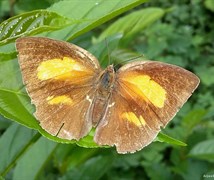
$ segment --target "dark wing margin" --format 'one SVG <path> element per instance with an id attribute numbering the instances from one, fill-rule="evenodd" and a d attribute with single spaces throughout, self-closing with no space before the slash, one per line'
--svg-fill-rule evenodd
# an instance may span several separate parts
<path id="1" fill-rule="evenodd" d="M 106 114 L 102 121 L 98 125 L 94 139 L 99 145 L 105 145 L 116 146 L 117 151 L 120 153 L 134 152 L 139 150 L 151 143 L 160 131 L 160 127 L 165 127 L 192 94 L 199 84 L 199 80 L 197 76 L 190 72 L 180 67 L 159 62 L 151 61 L 141 61 L 128 64 L 122 67 L 117 73 L 117 77 L 114 90 L 107 109 Z"/>

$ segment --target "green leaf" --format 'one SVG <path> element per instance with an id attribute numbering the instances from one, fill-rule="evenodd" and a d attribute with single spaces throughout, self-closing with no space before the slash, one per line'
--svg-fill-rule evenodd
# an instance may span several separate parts
<path id="1" fill-rule="evenodd" d="M 57 144 L 42 137 L 35 143 L 35 144 L 31 146 L 29 150 L 25 152 L 25 153 L 20 159 L 17 163 L 16 167 L 15 167 L 13 175 L 13 180 L 30 179 L 35 179 L 40 175 L 38 174 L 42 171 L 56 147 L 58 145 Z"/>
<path id="2" fill-rule="evenodd" d="M 89 134 L 85 137 L 81 139 L 78 141 L 76 141 L 76 144 L 82 147 L 94 148 L 101 147 L 99 146 L 95 143 L 93 139 L 95 130 L 93 129 L 92 129 Z"/>
<path id="3" fill-rule="evenodd" d="M 214 1 L 212 0 L 205 0 L 204 3 L 206 8 L 214 12 Z"/>
<path id="4" fill-rule="evenodd" d="M 10 11 L 10 2 L 9 1 L 1 0 L 0 3 L 0 22 L 1 22 L 3 17 L 4 17 L 6 13 Z"/>
<path id="5" fill-rule="evenodd" d="M 44 10 L 36 10 L 34 11 L 29 12 L 16 16 L 15 16 L 5 21 L 0 24 L 0 45 L 13 41 L 19 37 L 29 35 L 37 34 L 46 31 L 55 30 L 66 26 L 67 25 L 72 23 L 72 20 L 70 20 L 57 14 L 57 13 Z"/>
<path id="6" fill-rule="evenodd" d="M 82 180 L 80 179 L 88 180 L 92 180 L 90 179 L 96 180 L 100 179 L 107 171 L 112 165 L 113 160 L 113 156 L 107 155 L 105 156 L 98 156 L 88 160 L 83 165 L 78 168 L 74 168 L 63 176 L 60 180 L 64 180 L 71 179 L 75 177 L 76 180 Z"/>
<path id="7" fill-rule="evenodd" d="M 172 174 L 170 170 L 170 167 L 163 163 L 153 163 L 150 165 L 144 165 L 145 171 L 146 171 L 148 176 L 149 176 L 149 179 L 157 180 L 158 179 L 162 180 L 167 179 L 172 179 Z"/>
<path id="8" fill-rule="evenodd" d="M 74 144 L 75 145 L 72 145 L 60 144 L 57 148 L 54 154 L 54 156 L 56 159 L 57 165 L 59 168 L 62 174 L 63 174 L 67 171 L 81 165 L 82 164 L 90 158 L 98 153 L 99 149 L 93 148 L 95 149 L 88 149 L 80 147 Z"/>
<path id="9" fill-rule="evenodd" d="M 55 3 L 53 2 L 58 0 L 44 0 L 40 1 L 30 0 L 19 0 L 15 2 L 15 9 L 14 7 L 16 14 L 24 13 L 22 12 L 30 11 L 38 9 L 44 9 L 48 7 L 53 3 Z"/>
<path id="10" fill-rule="evenodd" d="M 199 159 L 208 160 L 206 161 L 214 162 L 214 140 L 212 139 L 208 140 L 206 140 L 199 143 L 194 146 L 191 150 L 189 154 L 189 156 Z"/>
<path id="11" fill-rule="evenodd" d="M 97 0 L 83 1 L 85 2 L 80 4 L 80 0 L 76 0 L 68 1 L 64 0 L 54 4 L 54 5 L 49 8 L 49 10 L 53 11 L 69 18 L 74 18 L 77 20 L 84 20 L 84 22 L 83 23 L 75 24 L 74 26 L 65 28 L 59 31 L 52 32 L 47 34 L 47 36 L 54 38 L 58 38 L 66 40 L 70 40 L 75 38 L 106 22 L 111 19 L 143 3 L 148 0 L 113 0 L 115 1 L 110 0 L 106 1 L 107 0 Z"/>
<path id="12" fill-rule="evenodd" d="M 37 140 L 40 135 L 36 134 L 36 132 L 32 130 L 26 128 L 17 124 L 12 124 L 5 132 L 1 137 L 0 140 L 0 150 L 1 154 L 0 163 L 0 175 L 5 175 L 14 165 L 19 158 L 26 150 L 29 146 Z"/>
<path id="13" fill-rule="evenodd" d="M 184 118 L 182 122 L 182 126 L 186 128 L 186 130 L 187 128 L 189 132 L 191 130 L 199 123 L 200 123 L 204 116 L 206 115 L 207 111 L 203 109 L 195 109 L 197 110 L 193 110 L 188 113 Z"/>
<path id="14" fill-rule="evenodd" d="M 1 114 L 0 116 L 0 133 L 1 131 L 1 130 L 5 130 L 6 129 L 10 126 L 11 123 L 12 122 L 2 116 Z"/>
<path id="15" fill-rule="evenodd" d="M 124 45 L 124 41 L 127 45 L 128 41 L 133 40 L 133 36 L 135 36 L 136 35 L 152 23 L 158 19 L 160 19 L 164 14 L 164 10 L 160 8 L 147 8 L 145 9 L 139 10 L 125 16 L 121 18 L 115 22 L 104 31 L 99 37 L 96 41 L 99 42 L 108 36 L 119 33 L 123 34 L 124 38 L 123 39 L 123 43 L 120 43 Z"/>
<path id="16" fill-rule="evenodd" d="M 0 73 L 1 71 L 0 80 L 0 113 L 6 117 L 6 118 L 14 120 L 18 122 L 31 128 L 37 128 L 39 127 L 38 123 L 32 115 L 32 114 L 34 110 L 34 106 L 31 105 L 30 100 L 30 99 L 26 93 L 26 92 L 22 83 L 21 74 L 19 70 L 18 62 L 17 61 L 13 59 L 9 59 L 9 60 L 2 58 L 4 59 L 0 59 Z"/>
<path id="17" fill-rule="evenodd" d="M 173 145 L 186 146 L 188 145 L 183 142 L 179 140 L 173 138 L 167 135 L 160 132 L 157 137 L 156 140 L 161 142 L 165 142 Z"/>
<path id="18" fill-rule="evenodd" d="M 208 164 L 203 161 L 196 161 L 191 159 L 187 159 L 185 163 L 183 159 L 183 162 L 185 165 L 182 170 L 183 171 L 181 175 L 182 175 L 182 178 L 179 179 L 190 180 L 201 180 L 203 175 L 204 175 L 204 174 L 209 168 Z M 176 164 L 175 166 L 177 166 Z"/>
<path id="19" fill-rule="evenodd" d="M 202 83 L 207 86 L 210 86 L 214 84 L 214 75 L 213 77 L 214 71 L 214 66 L 209 67 L 205 66 L 199 67 L 201 66 L 199 66 L 195 68 L 197 73 L 198 74 L 200 78 Z"/>
<path id="20" fill-rule="evenodd" d="M 10 54 L 14 53 L 17 54 L 14 44 L 14 42 L 10 42 L 12 43 L 5 44 L 0 46 L 0 53 L 3 54 Z M 0 58 L 1 60 L 1 55 Z"/>

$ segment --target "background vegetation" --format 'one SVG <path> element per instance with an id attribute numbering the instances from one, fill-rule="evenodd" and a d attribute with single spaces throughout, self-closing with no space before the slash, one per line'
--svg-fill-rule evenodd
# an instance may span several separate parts
<path id="1" fill-rule="evenodd" d="M 214 71 L 214 25 L 213 21 L 214 13 L 214 0 L 183 0 L 174 2 L 170 0 L 157 0 L 145 3 L 141 0 L 92 0 L 84 1 L 72 0 L 68 1 L 52 0 L 37 1 L 29 0 L 1 0 L 0 5 L 0 113 L 0 178 L 4 179 L 101 179 L 183 179 L 187 180 L 214 179 Z M 85 138 L 79 142 L 67 144 L 59 143 L 63 141 L 45 133 L 39 126 L 32 114 L 34 107 L 30 102 L 22 83 L 14 43 L 17 37 L 30 35 L 44 36 L 64 40 L 75 43 L 93 53 L 100 61 L 104 68 L 108 62 L 105 41 L 105 37 L 109 43 L 110 55 L 113 62 L 120 65 L 124 64 L 126 60 L 142 55 L 144 59 L 158 60 L 181 66 L 197 74 L 201 80 L 200 86 L 167 127 L 151 145 L 134 154 L 118 155 L 114 148 L 100 148 L 92 141 L 93 131 Z M 179 141 L 171 138 L 171 137 L 181 140 Z"/>

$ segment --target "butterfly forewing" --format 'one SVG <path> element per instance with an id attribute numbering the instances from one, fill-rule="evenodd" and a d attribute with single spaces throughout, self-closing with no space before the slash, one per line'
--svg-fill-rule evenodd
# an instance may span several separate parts
<path id="1" fill-rule="evenodd" d="M 121 153 L 134 152 L 141 149 L 150 143 L 157 135 L 162 125 L 164 127 L 175 115 L 179 109 L 186 101 L 199 84 L 199 79 L 192 73 L 179 67 L 159 62 L 149 61 L 141 61 L 128 64 L 119 69 L 116 76 L 115 88 L 112 92 L 112 97 L 109 103 L 106 115 L 96 129 L 95 140 L 99 145 L 116 145 L 117 151 Z"/>
<path id="2" fill-rule="evenodd" d="M 89 114 L 86 110 L 90 110 L 91 102 L 85 97 L 89 97 L 93 98 L 94 92 L 93 83 L 100 71 L 100 67 L 97 59 L 88 52 L 72 44 L 46 38 L 29 37 L 25 38 L 21 38 L 16 41 L 16 47 L 18 51 L 19 62 L 23 77 L 23 81 L 30 96 L 33 104 L 35 104 L 36 108 L 35 116 L 39 121 L 41 126 L 48 132 L 53 135 L 56 135 L 65 139 L 78 139 L 86 135 L 90 131 L 92 124 L 91 119 L 88 118 Z"/>

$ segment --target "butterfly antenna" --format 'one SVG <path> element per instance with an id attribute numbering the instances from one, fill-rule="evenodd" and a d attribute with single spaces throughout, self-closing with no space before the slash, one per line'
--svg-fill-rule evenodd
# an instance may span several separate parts
<path id="1" fill-rule="evenodd" d="M 117 62 L 119 63 L 115 64 L 115 69 L 116 67 L 116 66 L 121 65 L 119 64 L 123 63 L 121 64 L 133 61 L 141 57 L 144 57 L 143 53 L 142 55 L 137 56 L 123 61 L 121 62 Z"/>
<path id="2" fill-rule="evenodd" d="M 110 65 L 111 61 L 110 56 L 108 43 L 107 38 L 105 38 L 106 48 L 107 46 L 108 59 L 108 65 Z"/>

